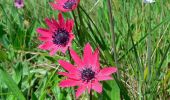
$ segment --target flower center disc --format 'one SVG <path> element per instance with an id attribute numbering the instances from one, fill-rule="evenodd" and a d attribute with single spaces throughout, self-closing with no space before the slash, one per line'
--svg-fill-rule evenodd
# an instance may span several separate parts
<path id="1" fill-rule="evenodd" d="M 54 44 L 62 46 L 66 46 L 69 40 L 69 33 L 64 29 L 58 29 L 54 34 L 52 37 L 53 38 L 53 42 Z"/>
<path id="2" fill-rule="evenodd" d="M 90 68 L 86 68 L 82 70 L 81 73 L 81 77 L 83 81 L 84 83 L 84 81 L 88 82 L 94 78 L 95 76 L 95 72 Z"/>
<path id="3" fill-rule="evenodd" d="M 68 9 L 72 9 L 73 5 L 77 4 L 76 3 L 75 0 L 67 0 L 69 1 L 65 2 L 63 8 Z"/>

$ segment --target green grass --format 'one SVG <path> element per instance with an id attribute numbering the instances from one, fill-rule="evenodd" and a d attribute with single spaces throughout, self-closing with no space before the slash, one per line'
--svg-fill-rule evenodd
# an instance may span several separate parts
<path id="1" fill-rule="evenodd" d="M 74 39 L 72 48 L 82 55 L 84 46 L 88 41 L 93 47 L 93 49 L 100 46 L 100 61 L 102 66 L 117 66 L 119 71 L 118 75 L 114 75 L 115 80 L 103 82 L 103 93 L 101 94 L 94 92 L 93 99 L 96 100 L 100 99 L 103 100 L 118 100 L 122 99 L 129 100 L 168 100 L 170 97 L 170 39 L 170 0 L 158 0 L 151 5 L 142 3 L 142 0 L 112 0 L 112 9 L 111 9 L 114 19 L 115 46 L 116 52 L 114 52 L 113 45 L 112 34 L 110 26 L 109 9 L 108 10 L 107 0 L 81 0 L 80 5 L 74 12 L 64 13 L 64 18 L 73 18 L 76 23 L 74 25 L 74 33 L 76 38 Z M 58 11 L 53 11 L 49 4 L 49 2 L 54 0 L 29 0 L 25 1 L 25 7 L 22 9 L 16 9 L 13 5 L 13 0 L 2 0 L 0 3 L 0 100 L 25 100 L 23 99 L 32 100 L 54 100 L 52 99 L 61 100 L 65 99 L 68 100 L 73 100 L 74 92 L 72 88 L 65 89 L 58 87 L 58 83 L 64 78 L 56 74 L 61 68 L 56 60 L 63 59 L 69 60 L 68 52 L 64 57 L 61 53 L 57 53 L 54 57 L 49 56 L 48 51 L 43 51 L 37 48 L 41 43 L 37 38 L 38 35 L 35 30 L 39 27 L 47 27 L 43 19 L 47 17 L 49 18 L 53 17 L 57 20 Z M 81 100 L 88 99 L 87 95 L 83 94 L 80 98 Z M 115 63 L 115 53 L 117 58 L 118 64 Z"/>

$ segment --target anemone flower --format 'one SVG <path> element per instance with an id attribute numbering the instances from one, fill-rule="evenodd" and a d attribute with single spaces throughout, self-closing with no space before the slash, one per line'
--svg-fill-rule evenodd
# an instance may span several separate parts
<path id="1" fill-rule="evenodd" d="M 77 9 L 78 3 L 79 5 L 80 0 L 56 0 L 52 3 L 50 3 L 54 10 L 58 10 L 64 12 L 66 12 L 74 10 L 76 7 Z"/>
<path id="2" fill-rule="evenodd" d="M 71 43 L 74 38 L 74 34 L 72 32 L 73 27 L 74 23 L 74 21 L 72 19 L 64 21 L 64 19 L 61 13 L 59 13 L 58 16 L 58 22 L 56 21 L 57 20 L 51 19 L 46 18 L 45 21 L 49 28 L 47 29 L 42 28 L 38 28 L 36 31 L 40 34 L 39 39 L 40 40 L 44 42 L 44 43 L 39 46 L 39 48 L 45 50 L 49 50 L 51 56 L 55 54 L 57 51 L 61 51 L 61 52 L 65 53 L 69 46 L 71 46 Z"/>
<path id="3" fill-rule="evenodd" d="M 147 3 L 154 3 L 156 1 L 154 0 L 145 0 L 142 2 Z"/>
<path id="4" fill-rule="evenodd" d="M 20 8 L 24 7 L 24 0 L 15 0 L 14 3 L 15 7 Z"/>
<path id="5" fill-rule="evenodd" d="M 77 98 L 87 89 L 89 94 L 92 89 L 100 93 L 102 92 L 102 85 L 98 82 L 105 80 L 109 80 L 113 79 L 111 75 L 111 74 L 116 72 L 117 70 L 117 68 L 113 67 L 106 67 L 102 69 L 100 69 L 99 56 L 99 52 L 97 48 L 93 54 L 91 46 L 89 43 L 85 45 L 83 59 L 80 58 L 75 51 L 70 48 L 70 52 L 71 56 L 75 63 L 75 65 L 73 65 L 66 61 L 62 60 L 60 60 L 58 61 L 61 66 L 66 70 L 68 71 L 66 72 L 60 72 L 57 74 L 62 75 L 67 77 L 67 79 L 61 81 L 59 84 L 60 87 L 69 87 L 78 86 L 78 88 L 76 91 L 76 98 Z"/>

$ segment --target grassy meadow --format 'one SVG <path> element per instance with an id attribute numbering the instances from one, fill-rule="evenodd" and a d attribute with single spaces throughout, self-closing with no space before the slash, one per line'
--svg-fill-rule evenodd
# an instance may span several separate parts
<path id="1" fill-rule="evenodd" d="M 103 92 L 99 94 L 93 90 L 93 100 L 170 100 L 170 0 L 158 0 L 154 3 L 149 4 L 145 4 L 140 0 L 111 0 L 111 7 L 108 3 L 109 0 L 81 0 L 78 8 L 71 12 L 63 13 L 64 19 L 74 19 L 74 27 L 73 31 L 75 38 L 72 43 L 72 47 L 79 55 L 83 56 L 83 49 L 86 43 L 90 43 L 94 50 L 99 46 L 100 56 L 100 61 L 101 67 L 110 66 L 116 66 L 118 70 L 117 74 L 113 74 L 114 80 L 104 81 L 101 82 L 103 87 Z M 63 68 L 56 62 L 61 59 L 70 61 L 69 53 L 63 54 L 61 52 L 57 52 L 54 56 L 50 56 L 48 51 L 39 49 L 38 47 L 42 42 L 38 38 L 39 34 L 35 31 L 39 27 L 48 28 L 44 20 L 46 18 L 55 18 L 57 21 L 59 11 L 53 10 L 49 4 L 49 2 L 53 2 L 53 0 L 25 0 L 25 4 L 23 8 L 17 9 L 14 5 L 14 0 L 1 0 L 0 3 L 0 100 L 75 100 L 75 88 L 59 88 L 58 83 L 65 78 L 63 76 L 56 74 L 59 71 L 63 71 Z M 78 100 L 88 100 L 89 98 L 87 93 L 84 93 Z"/>

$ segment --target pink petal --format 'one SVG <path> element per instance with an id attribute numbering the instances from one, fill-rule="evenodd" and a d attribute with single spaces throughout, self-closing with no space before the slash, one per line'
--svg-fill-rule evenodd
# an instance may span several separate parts
<path id="1" fill-rule="evenodd" d="M 52 42 L 46 42 L 40 45 L 39 46 L 38 48 L 45 50 L 47 50 L 51 49 L 51 48 L 53 44 Z"/>
<path id="2" fill-rule="evenodd" d="M 66 23 L 66 27 L 68 32 L 71 32 L 73 28 L 74 24 L 74 20 L 67 20 Z"/>
<path id="3" fill-rule="evenodd" d="M 51 36 L 51 34 L 49 30 L 41 28 L 39 28 L 35 31 L 37 32 L 42 35 L 42 36 L 47 37 Z"/>
<path id="4" fill-rule="evenodd" d="M 59 84 L 60 87 L 71 87 L 79 85 L 81 82 L 79 81 L 68 79 L 64 80 L 62 80 Z"/>
<path id="5" fill-rule="evenodd" d="M 69 48 L 71 56 L 75 63 L 80 67 L 82 66 L 82 62 L 80 58 L 75 51 L 70 48 Z"/>
<path id="6" fill-rule="evenodd" d="M 77 68 L 68 62 L 67 61 L 59 60 L 58 59 L 58 63 L 66 70 L 71 73 L 77 73 L 78 72 Z"/>
<path id="7" fill-rule="evenodd" d="M 52 17 L 52 21 L 57 28 L 59 28 L 59 25 L 57 21 L 53 18 Z"/>
<path id="8" fill-rule="evenodd" d="M 69 38 L 70 38 L 68 43 L 67 46 L 70 47 L 71 47 L 72 43 L 73 38 L 74 40 L 74 35 L 75 34 L 71 33 L 69 34 Z"/>
<path id="9" fill-rule="evenodd" d="M 67 10 L 68 9 L 63 9 L 63 7 L 61 5 L 57 4 L 51 2 L 50 4 L 54 10 L 61 10 L 59 11 L 65 12 L 69 11 L 69 9 Z"/>
<path id="10" fill-rule="evenodd" d="M 50 55 L 51 56 L 52 56 L 57 52 L 59 48 L 56 46 L 55 48 L 54 46 L 52 50 L 51 48 Z"/>
<path id="11" fill-rule="evenodd" d="M 87 86 L 88 91 L 89 95 L 92 88 L 92 83 L 90 81 L 87 85 Z"/>
<path id="12" fill-rule="evenodd" d="M 96 82 L 92 83 L 92 89 L 93 89 L 99 93 L 103 92 L 102 91 L 102 86 L 99 82 L 95 81 Z"/>
<path id="13" fill-rule="evenodd" d="M 64 19 L 61 13 L 58 14 L 58 18 L 60 26 L 60 27 L 64 27 L 65 24 Z"/>
<path id="14" fill-rule="evenodd" d="M 93 59 L 92 56 L 92 49 L 90 44 L 88 43 L 87 43 L 84 48 L 84 60 L 83 58 L 84 63 L 91 64 L 91 59 Z"/>
<path id="15" fill-rule="evenodd" d="M 73 4 L 72 9 L 67 9 L 63 8 L 64 3 L 68 1 L 69 0 L 58 0 L 57 2 L 57 0 L 53 3 L 51 2 L 50 4 L 54 10 L 58 10 L 63 12 L 67 12 L 75 9 L 76 7 L 77 9 L 77 6 L 80 1 L 81 0 L 77 0 L 76 2 L 76 5 L 74 5 Z"/>
<path id="16" fill-rule="evenodd" d="M 96 79 L 100 81 L 109 80 L 110 80 L 114 79 L 110 76 L 96 76 L 98 78 Z"/>
<path id="17" fill-rule="evenodd" d="M 86 87 L 82 85 L 82 86 L 79 87 L 76 92 L 76 98 L 78 99 L 81 94 L 86 90 Z"/>
<path id="18" fill-rule="evenodd" d="M 53 30 L 57 28 L 54 24 L 50 19 L 46 18 L 45 20 L 46 24 L 50 27 L 49 28 Z"/>
<path id="19" fill-rule="evenodd" d="M 78 80 L 80 79 L 79 75 L 78 77 L 77 74 L 72 73 L 72 74 L 65 72 L 58 72 L 59 75 L 62 75 L 67 77 L 71 79 Z"/>
<path id="20" fill-rule="evenodd" d="M 65 46 L 67 47 L 60 47 L 60 51 L 65 54 L 68 48 L 68 45 Z"/>
<path id="21" fill-rule="evenodd" d="M 53 39 L 50 37 L 44 37 L 41 36 L 37 38 L 42 41 L 47 41 L 45 42 L 50 41 Z"/>
<path id="22" fill-rule="evenodd" d="M 100 71 L 98 74 L 100 76 L 106 76 L 116 72 L 117 70 L 117 68 L 113 67 L 106 67 L 108 68 L 104 68 L 101 70 Z"/>
<path id="23" fill-rule="evenodd" d="M 96 49 L 93 55 L 93 58 L 91 63 L 93 66 L 93 70 L 98 71 L 100 69 L 99 56 L 99 51 L 100 50 Z"/>
<path id="24" fill-rule="evenodd" d="M 59 4 L 63 4 L 67 1 L 69 0 L 57 0 L 55 1 Z"/>

